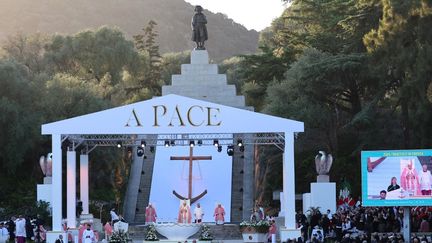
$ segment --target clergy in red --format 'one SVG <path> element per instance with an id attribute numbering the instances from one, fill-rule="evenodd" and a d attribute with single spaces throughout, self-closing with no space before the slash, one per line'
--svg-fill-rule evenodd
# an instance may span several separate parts
<path id="1" fill-rule="evenodd" d="M 153 207 L 151 203 L 149 203 L 148 207 L 146 207 L 145 217 L 146 219 L 146 223 L 152 223 L 156 222 L 157 215 L 156 212 L 155 208 Z"/>
<path id="2" fill-rule="evenodd" d="M 224 224 L 224 219 L 225 211 L 221 204 L 219 203 L 217 207 L 215 208 L 214 213 L 215 220 L 216 224 Z"/>

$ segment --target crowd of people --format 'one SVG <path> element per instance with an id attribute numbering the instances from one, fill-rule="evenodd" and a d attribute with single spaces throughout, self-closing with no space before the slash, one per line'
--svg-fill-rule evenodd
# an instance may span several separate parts
<path id="1" fill-rule="evenodd" d="M 322 213 L 319 209 L 312 209 L 307 212 L 308 216 L 299 211 L 296 216 L 297 226 L 301 229 L 302 235 L 297 242 L 324 242 L 326 239 L 341 242 L 403 242 L 402 230 L 403 228 L 403 208 L 397 207 L 362 207 L 359 203 L 355 204 L 351 204 L 346 203 L 338 208 L 336 212 L 331 212 L 329 209 Z M 430 226 L 432 222 L 432 208 L 422 207 L 411 208 L 411 232 L 418 232 L 421 237 L 414 237 L 411 241 L 426 242 L 432 242 L 430 238 Z"/>
<path id="2" fill-rule="evenodd" d="M 29 240 L 36 242 L 46 242 L 46 230 L 43 225 L 44 225 L 44 221 L 39 215 L 35 218 L 26 217 L 19 215 L 18 217 L 14 216 L 8 220 L 0 223 L 0 242 L 4 242 L 9 241 L 20 243 L 24 243 Z"/>

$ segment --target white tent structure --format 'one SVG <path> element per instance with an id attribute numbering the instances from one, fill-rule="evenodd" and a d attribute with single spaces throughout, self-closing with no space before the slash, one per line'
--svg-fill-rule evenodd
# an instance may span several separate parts
<path id="1" fill-rule="evenodd" d="M 295 184 L 294 161 L 294 134 L 304 130 L 304 124 L 300 122 L 208 102 L 171 94 L 144 101 L 68 119 L 42 125 L 42 135 L 52 135 L 52 152 L 53 156 L 52 177 L 52 222 L 53 228 L 49 235 L 48 242 L 58 237 L 62 230 L 62 144 L 66 139 L 72 144 L 67 151 L 66 181 L 67 185 L 67 225 L 71 228 L 76 228 L 76 147 L 85 148 L 81 151 L 80 162 L 80 199 L 83 203 L 83 214 L 88 214 L 88 152 L 99 146 L 115 146 L 119 141 L 124 146 L 139 146 L 143 140 L 148 145 L 163 146 L 164 139 L 158 139 L 158 136 L 177 140 L 181 144 L 188 145 L 190 139 L 202 139 L 204 144 L 212 144 L 214 139 L 219 139 L 222 144 L 224 140 L 232 142 L 232 134 L 245 134 L 243 144 L 274 144 L 284 151 L 283 158 L 283 210 L 285 214 L 285 228 L 281 229 L 281 236 L 283 241 L 289 238 L 299 236 L 300 232 L 296 229 L 295 214 Z"/>

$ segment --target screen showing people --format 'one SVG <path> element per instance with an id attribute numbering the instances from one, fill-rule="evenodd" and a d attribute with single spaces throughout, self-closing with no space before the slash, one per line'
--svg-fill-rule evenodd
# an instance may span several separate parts
<path id="1" fill-rule="evenodd" d="M 362 151 L 362 181 L 363 203 L 366 206 L 388 206 L 393 205 L 397 206 L 432 205 L 432 150 L 406 150 L 402 151 Z"/>

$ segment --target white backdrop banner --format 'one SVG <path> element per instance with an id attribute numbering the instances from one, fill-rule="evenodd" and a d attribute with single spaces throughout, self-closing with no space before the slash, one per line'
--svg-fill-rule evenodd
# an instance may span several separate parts
<path id="1" fill-rule="evenodd" d="M 192 196 L 195 197 L 207 189 L 207 194 L 191 206 L 192 215 L 198 201 L 205 212 L 203 222 L 214 222 L 213 213 L 216 203 L 220 202 L 224 206 L 226 214 L 225 219 L 226 223 L 230 221 L 231 194 L 232 168 L 232 157 L 228 156 L 225 149 L 221 152 L 217 152 L 217 149 L 213 146 L 195 146 L 193 152 L 194 156 L 212 156 L 212 160 L 193 161 L 193 191 Z M 174 190 L 181 195 L 187 197 L 188 191 L 189 161 L 170 160 L 170 156 L 189 156 L 189 146 L 175 146 L 173 147 L 159 147 L 157 148 L 152 180 L 150 196 L 150 202 L 156 207 L 158 218 L 158 222 L 172 222 L 177 221 L 180 200 L 172 193 Z"/>

